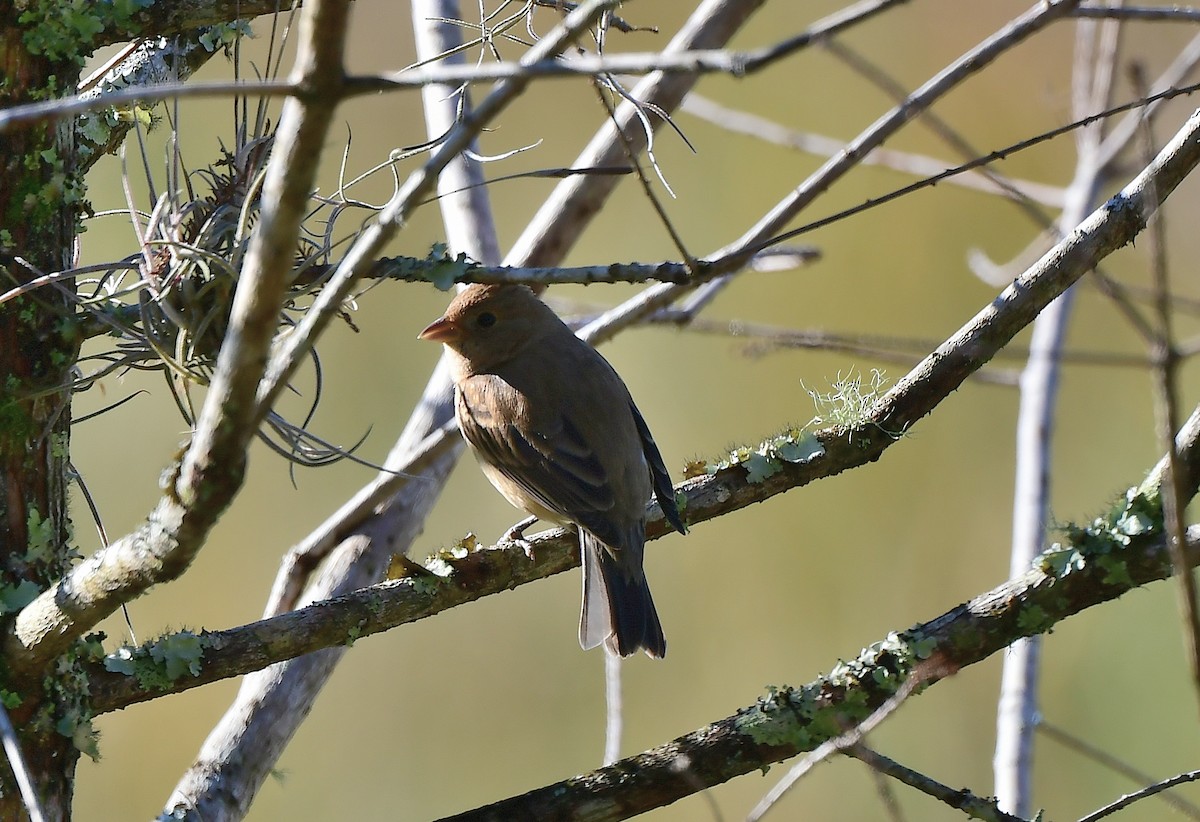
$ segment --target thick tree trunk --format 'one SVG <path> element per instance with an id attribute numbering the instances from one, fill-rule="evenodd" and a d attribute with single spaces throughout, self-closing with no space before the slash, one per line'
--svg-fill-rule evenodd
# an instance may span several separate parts
<path id="1" fill-rule="evenodd" d="M 61 575 L 70 560 L 70 527 L 67 510 L 70 374 L 77 358 L 79 337 L 72 304 L 73 283 L 64 281 L 0 303 L 0 602 L 6 615 Z M 73 124 L 68 121 L 30 126 L 0 135 L 0 293 L 69 266 L 83 190 L 73 171 Z M 0 662 L 0 699 L 8 709 L 48 820 L 69 819 L 75 763 L 90 731 L 83 681 L 71 675 L 74 655 L 56 665 L 53 679 L 41 671 L 22 670 L 18 659 Z M 16 19 L 11 7 L 0 16 L 0 107 L 63 95 L 73 90 L 79 65 L 50 44 L 37 41 Z M 29 817 L 9 767 L 0 767 L 0 820 L 23 820 Z"/>

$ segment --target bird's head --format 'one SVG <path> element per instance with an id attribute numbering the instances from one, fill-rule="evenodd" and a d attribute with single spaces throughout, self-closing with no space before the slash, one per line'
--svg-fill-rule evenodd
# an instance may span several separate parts
<path id="1" fill-rule="evenodd" d="M 507 361 L 533 342 L 564 327 L 556 315 L 528 287 L 515 285 L 483 285 L 475 284 L 460 292 L 450 304 L 444 314 L 420 332 L 419 339 L 443 343 L 466 359 L 474 371 L 481 372 Z"/>

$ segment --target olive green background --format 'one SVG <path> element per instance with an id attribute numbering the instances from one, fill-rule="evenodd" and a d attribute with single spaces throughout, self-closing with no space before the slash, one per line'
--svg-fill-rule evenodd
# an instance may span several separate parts
<path id="1" fill-rule="evenodd" d="M 771 684 L 802 684 L 886 634 L 928 619 L 1000 583 L 1008 574 L 1016 389 L 970 382 L 875 463 L 655 542 L 648 549 L 647 570 L 671 646 L 665 662 L 636 658 L 625 667 L 626 754 L 653 746 L 751 704 Z M 423 819 L 457 812 L 592 769 L 604 750 L 603 658 L 576 645 L 579 578 L 576 571 L 355 643 L 259 795 L 250 820 Z M 995 197 L 942 185 L 809 234 L 825 258 L 806 270 L 743 275 L 706 313 L 709 318 L 943 340 L 998 291 L 970 274 L 964 259 L 976 247 L 1002 263 L 1021 251 L 1037 232 L 1015 208 Z M 1046 639 L 1042 707 L 1047 718 L 1160 778 L 1197 766 L 1196 695 L 1189 687 L 1171 586 L 1160 583 L 1068 621 Z M 739 340 L 661 329 L 627 331 L 603 350 L 628 382 L 676 479 L 689 458 L 718 456 L 729 444 L 753 442 L 816 413 L 806 392 L 877 363 L 845 354 L 790 352 L 748 359 Z M 255 444 L 246 487 L 184 579 L 155 590 L 129 606 L 140 640 L 174 629 L 226 628 L 258 618 L 281 555 L 373 475 L 354 463 L 299 472 L 293 489 L 285 462 Z M 358 299 L 357 334 L 337 322 L 320 344 L 327 384 L 314 432 L 345 446 L 371 431 L 359 455 L 381 461 L 402 426 L 440 352 L 414 336 L 449 300 L 429 286 L 384 283 Z M 1148 374 L 1128 368 L 1067 367 L 1054 441 L 1052 514 L 1059 522 L 1096 515 L 1157 460 Z M 655 152 L 677 196 L 666 205 L 691 252 L 700 255 L 732 241 L 822 160 L 735 135 L 681 113 L 677 119 L 697 153 L 664 129 Z M 76 808 L 82 822 L 154 817 L 238 686 L 225 682 L 101 717 L 101 763 L 80 763 Z M 159 474 L 188 435 L 158 375 L 129 374 L 78 397 L 76 416 L 143 388 L 149 393 L 74 430 L 72 453 L 113 536 L 134 528 L 156 500 Z M 950 785 L 989 794 L 999 658 L 963 671 L 910 702 L 869 739 L 881 752 Z M 1068 121 L 1073 23 L 1064 21 L 1011 52 L 947 97 L 936 110 L 980 149 L 990 151 Z M 699 92 L 793 128 L 849 140 L 887 109 L 889 100 L 818 46 L 748 78 L 707 77 Z M 944 1 L 910 4 L 852 32 L 844 39 L 913 89 L 1026 5 Z M 483 139 L 483 152 L 497 154 L 542 140 L 536 150 L 486 167 L 489 176 L 569 164 L 603 116 L 585 80 L 538 82 Z M 351 132 L 348 168 L 352 175 L 425 138 L 418 93 L 404 92 L 355 99 L 342 106 L 325 148 L 322 191 L 331 192 Z M 570 264 L 676 259 L 677 254 L 635 184 L 627 181 L 572 252 Z M 472 531 L 490 543 L 518 517 L 466 458 L 454 473 L 415 550 L 421 556 Z M 1054 819 L 1073 819 L 1135 787 L 1044 738 L 1036 751 L 1036 801 Z M 835 758 L 798 785 L 777 810 L 778 819 L 878 819 L 885 814 L 863 764 Z M 354 73 L 399 69 L 414 59 L 407 3 L 360 0 L 355 8 L 347 62 Z M 1068 335 L 1072 349 L 1140 354 L 1142 345 L 1104 298 L 1084 287 Z M 777 766 L 765 777 L 754 773 L 650 815 L 664 821 L 741 817 L 785 770 Z M 194 169 L 215 158 L 219 137 L 229 145 L 234 107 L 227 100 L 196 100 L 177 108 L 184 160 Z M 1179 293 L 1196 295 L 1195 182 L 1187 181 L 1169 203 L 1170 261 Z M 839 4 L 775 2 L 759 13 L 734 44 L 749 49 L 797 32 Z M 514 241 L 553 181 L 523 180 L 491 187 L 503 247 Z M 1004 173 L 1064 186 L 1074 174 L 1071 136 L 1000 163 Z M 910 182 L 898 172 L 862 167 L 805 213 L 812 220 Z M 622 14 L 665 33 L 611 36 L 610 48 L 641 51 L 661 48 L 691 3 L 628 3 Z M 1157 74 L 1192 32 L 1180 26 L 1129 25 L 1124 47 Z M 117 258 L 136 249 L 127 216 L 91 220 L 83 240 L 84 263 Z M 421 256 L 444 235 L 435 208 L 425 208 L 389 251 Z M 123 208 L 120 160 L 108 157 L 90 175 L 96 209 Z M 631 286 L 555 287 L 555 299 L 609 306 L 636 293 Z M 903 786 L 894 788 L 909 819 L 956 820 L 962 816 Z M 1105 262 L 1113 277 L 1146 284 L 1147 242 Z M 958 160 L 917 122 L 888 146 Z M 1195 104 L 1185 100 L 1168 107 L 1156 126 L 1161 136 L 1171 135 Z M 148 163 L 163 186 L 166 128 L 148 138 Z M 139 206 L 151 203 L 133 142 L 127 163 Z M 268 27 L 262 20 L 242 59 L 263 68 Z M 72 506 L 83 551 L 98 544 L 79 497 Z M 1165 818 L 1167 807 L 1150 800 L 1119 817 L 1125 822 Z M 381 174 L 353 194 L 381 204 L 391 190 Z M 196 79 L 228 77 L 231 65 L 218 57 Z M 1191 367 L 1180 390 L 1185 412 L 1197 398 Z M 107 621 L 111 645 L 126 638 L 122 623 Z M 345 231 L 367 215 L 346 216 Z M 889 364 L 893 382 L 906 367 Z"/>

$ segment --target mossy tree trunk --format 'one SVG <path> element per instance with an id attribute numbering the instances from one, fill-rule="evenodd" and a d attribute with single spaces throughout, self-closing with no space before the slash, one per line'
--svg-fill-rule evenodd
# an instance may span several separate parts
<path id="1" fill-rule="evenodd" d="M 13 609 L 60 577 L 71 556 L 71 532 L 67 508 L 70 375 L 77 358 L 78 340 L 71 302 L 73 283 L 64 281 L 0 303 L 0 604 L 10 619 Z M 39 276 L 68 268 L 81 206 L 82 186 L 73 171 L 73 123 L 69 118 L 0 133 L 0 294 Z M 0 698 L 7 705 L 48 820 L 69 819 L 75 765 L 90 728 L 83 702 L 82 681 L 71 675 L 73 660 L 58 660 L 53 671 L 23 669 L 18 659 L 4 659 L 0 665 Z M 31 45 L 13 4 L 0 5 L 0 107 L 61 96 L 74 90 L 80 67 L 74 55 L 51 54 L 52 49 Z M 0 768 L 0 820 L 23 820 L 29 817 L 8 764 Z"/>

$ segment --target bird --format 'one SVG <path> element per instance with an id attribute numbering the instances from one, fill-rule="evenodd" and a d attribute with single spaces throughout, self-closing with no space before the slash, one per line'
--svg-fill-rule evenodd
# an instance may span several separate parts
<path id="1" fill-rule="evenodd" d="M 597 351 L 581 339 L 526 285 L 472 284 L 455 296 L 443 315 L 421 331 L 418 339 L 443 343 L 450 355 L 455 391 L 455 415 L 462 434 L 491 484 L 514 506 L 532 515 L 507 531 L 504 539 L 522 542 L 523 530 L 537 520 L 577 527 L 583 570 L 583 587 L 579 639 L 585 651 L 603 644 L 608 654 L 624 658 L 641 650 L 654 659 L 666 655 L 665 636 L 642 568 L 647 505 L 653 495 L 670 525 L 686 534 L 669 474 L 649 429 L 620 376 Z"/>

